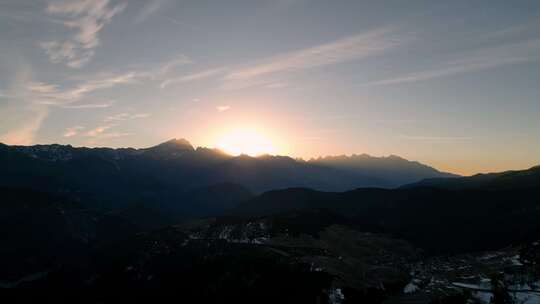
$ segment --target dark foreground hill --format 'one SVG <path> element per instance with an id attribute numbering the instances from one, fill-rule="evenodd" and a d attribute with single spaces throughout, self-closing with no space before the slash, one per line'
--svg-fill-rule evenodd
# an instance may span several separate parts
<path id="1" fill-rule="evenodd" d="M 432 252 L 444 253 L 491 249 L 540 238 L 540 170 L 535 167 L 528 170 L 494 174 L 478 182 L 479 177 L 442 179 L 438 180 L 437 187 L 427 181 L 399 189 L 361 189 L 345 192 L 323 192 L 302 188 L 297 188 L 267 192 L 241 204 L 234 212 L 243 215 L 266 215 L 313 208 L 325 208 L 343 216 L 368 230 L 385 232 L 405 238 L 417 246 Z"/>
<path id="2" fill-rule="evenodd" d="M 513 171 L 508 171 L 499 173 L 479 174 L 467 177 L 455 178 L 431 178 L 422 180 L 418 182 L 403 186 L 402 188 L 429 187 L 444 189 L 476 189 L 493 190 L 516 189 L 524 189 L 538 187 L 540 184 L 540 166 L 536 166 L 527 170 Z"/>
<path id="3" fill-rule="evenodd" d="M 368 231 L 385 232 L 408 240 L 417 246 L 434 253 L 452 253 L 491 249 L 540 238 L 540 189 L 491 191 L 473 190 L 463 190 L 455 191 L 426 188 L 392 190 L 378 189 L 362 189 L 341 193 L 320 192 L 308 189 L 297 188 L 278 191 L 271 191 L 242 204 L 234 213 L 246 215 L 266 215 L 313 208 L 323 208 L 331 210 L 347 218 Z"/>
<path id="4" fill-rule="evenodd" d="M 499 191 L 475 189 L 457 191 L 429 188 L 397 189 L 361 189 L 344 193 L 322 192 L 306 189 L 292 189 L 269 192 L 242 203 L 231 216 L 209 217 L 179 222 L 143 204 L 113 211 L 86 209 L 80 204 L 62 196 L 20 189 L 1 188 L 2 199 L 0 224 L 3 234 L 2 267 L 0 287 L 9 288 L 17 287 L 57 289 L 76 288 L 86 303 L 113 303 L 118 301 L 147 302 L 149 293 L 153 301 L 172 299 L 248 303 L 424 303 L 471 303 L 475 296 L 465 288 L 482 283 L 494 273 L 504 273 L 507 286 L 522 286 L 521 281 L 536 287 L 540 248 L 528 240 L 539 239 L 538 220 L 539 214 L 538 188 Z M 194 191 L 193 196 L 216 194 L 211 198 L 223 204 L 221 187 L 213 187 L 209 190 Z M 502 247 L 507 249 L 486 253 L 469 253 L 481 250 Z"/>
<path id="5" fill-rule="evenodd" d="M 364 233 L 342 217 L 326 210 L 311 210 L 266 217 L 231 217 L 209 218 L 191 221 L 146 233 L 135 234 L 122 240 L 102 245 L 86 251 L 87 257 L 78 259 L 78 265 L 64 263 L 50 264 L 39 272 L 9 281 L 3 281 L 3 286 L 54 289 L 67 287 L 80 288 L 87 303 L 113 303 L 119 293 L 123 301 L 138 302 L 144 294 L 158 292 L 151 297 L 155 300 L 164 297 L 186 300 L 250 303 L 254 301 L 260 303 L 332 303 L 348 298 L 351 302 L 362 301 L 379 304 L 388 294 L 398 294 L 409 280 L 408 265 L 418 259 L 419 252 L 408 243 L 382 234 Z"/>
<path id="6" fill-rule="evenodd" d="M 11 238 L 6 238 L 3 248 L 17 248 L 18 254 L 2 255 L 3 269 L 0 278 L 0 287 L 44 288 L 54 291 L 70 287 L 79 292 L 78 299 L 88 303 L 115 303 L 119 300 L 138 303 L 168 301 L 175 299 L 187 301 L 251 303 L 371 303 L 376 304 L 403 303 L 475 303 L 476 295 L 466 290 L 477 286 L 489 286 L 485 279 L 494 273 L 505 273 L 509 288 L 535 288 L 540 251 L 536 243 L 524 243 L 498 251 L 453 255 L 448 252 L 441 256 L 426 255 L 424 250 L 397 236 L 377 231 L 353 217 L 332 210 L 316 208 L 293 210 L 262 216 L 220 216 L 187 221 L 152 231 L 129 230 L 121 217 L 88 212 L 60 198 L 41 193 L 25 196 L 16 190 L 3 189 L 3 193 L 12 193 L 23 200 L 32 199 L 39 203 L 28 205 L 28 212 L 41 219 L 37 224 L 22 222 L 30 231 L 40 227 L 41 223 L 56 223 L 47 230 L 26 234 L 17 229 L 11 229 Z M 434 236 L 442 231 L 435 223 L 424 229 Z M 94 230 L 115 233 L 115 238 L 98 234 L 86 238 Z M 96 224 L 79 225 L 85 221 L 98 219 Z M 51 216 L 41 212 L 43 208 L 53 210 Z M 441 239 L 446 240 L 447 235 L 440 235 Z M 470 282 L 483 282 L 476 286 Z M 52 241 L 54 246 L 46 245 Z"/>

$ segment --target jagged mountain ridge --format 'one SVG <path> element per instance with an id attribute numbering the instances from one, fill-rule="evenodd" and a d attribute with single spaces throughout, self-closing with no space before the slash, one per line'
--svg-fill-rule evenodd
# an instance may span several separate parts
<path id="1" fill-rule="evenodd" d="M 0 177 L 0 186 L 21 188 L 52 193 L 80 203 L 82 209 L 101 214 L 106 213 L 116 218 L 111 224 L 121 223 L 121 230 L 129 232 L 153 229 L 189 218 L 222 215 L 228 213 L 241 203 L 252 198 L 254 194 L 268 190 L 295 187 L 308 187 L 316 189 L 341 191 L 366 186 L 390 186 L 385 180 L 369 176 L 362 173 L 293 159 L 285 156 L 269 156 L 252 157 L 245 155 L 234 157 L 215 149 L 195 148 L 187 141 L 175 139 L 153 147 L 143 149 L 81 148 L 59 145 L 13 146 L 0 145 L 0 165 L 3 173 Z M 106 217 L 103 227 L 107 227 L 110 217 Z"/>
<path id="2" fill-rule="evenodd" d="M 58 163 L 68 167 L 83 159 L 87 162 L 90 158 L 95 162 L 101 161 L 104 167 L 115 167 L 118 171 L 126 170 L 131 174 L 146 175 L 155 180 L 161 180 L 166 183 L 174 183 L 170 180 L 181 181 L 182 186 L 186 188 L 205 186 L 218 183 L 229 182 L 240 184 L 256 192 L 262 192 L 275 189 L 293 187 L 306 187 L 329 191 L 343 191 L 363 187 L 378 187 L 391 188 L 429 178 L 454 176 L 416 162 L 411 162 L 395 156 L 379 158 L 364 155 L 358 156 L 314 159 L 307 161 L 299 161 L 286 156 L 275 156 L 267 155 L 252 157 L 245 155 L 231 156 L 217 149 L 195 148 L 185 139 L 174 139 L 153 147 L 140 149 L 128 148 L 113 149 L 109 148 L 78 148 L 67 145 L 3 146 L 3 150 L 9 150 L 20 153 L 19 158 L 25 155 L 37 162 L 41 161 Z"/>
<path id="3" fill-rule="evenodd" d="M 410 161 L 396 155 L 391 155 L 387 157 L 375 157 L 365 154 L 358 155 L 354 154 L 350 156 L 345 155 L 320 157 L 315 159 L 310 159 L 310 163 L 339 169 L 351 172 L 362 172 L 367 175 L 383 180 L 391 180 L 395 186 L 406 184 L 411 179 L 421 180 L 428 176 L 438 176 L 438 178 L 449 178 L 458 177 L 458 175 L 444 172 L 440 172 L 434 168 L 415 161 Z"/>

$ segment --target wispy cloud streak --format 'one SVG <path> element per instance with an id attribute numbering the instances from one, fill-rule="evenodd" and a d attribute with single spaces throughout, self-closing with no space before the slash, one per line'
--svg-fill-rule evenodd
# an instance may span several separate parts
<path id="1" fill-rule="evenodd" d="M 217 106 L 216 109 L 218 112 L 223 112 L 228 111 L 231 107 L 228 105 L 220 105 L 222 106 Z"/>
<path id="2" fill-rule="evenodd" d="M 112 106 L 115 102 L 113 101 L 108 101 L 110 102 L 99 103 L 81 104 L 77 104 L 73 105 L 71 104 L 60 106 L 61 108 L 68 109 L 93 109 L 108 108 Z"/>
<path id="3" fill-rule="evenodd" d="M 112 115 L 105 118 L 104 122 L 118 121 L 122 121 L 134 119 L 139 119 L 151 117 L 149 113 L 134 113 L 136 114 L 128 113 L 120 113 L 118 114 Z"/>
<path id="4" fill-rule="evenodd" d="M 40 104 L 59 106 L 65 107 L 70 104 L 78 101 L 87 95 L 95 91 L 111 88 L 118 85 L 132 84 L 137 82 L 143 77 L 135 72 L 128 72 L 121 74 L 104 76 L 98 77 L 84 81 L 69 89 L 62 89 L 56 85 L 39 82 L 33 82 L 28 84 L 27 87 L 28 91 L 34 95 L 34 99 Z"/>
<path id="5" fill-rule="evenodd" d="M 369 82 L 362 85 L 369 86 L 396 85 L 397 84 L 411 83 L 445 77 L 465 73 L 479 71 L 506 65 L 521 63 L 538 60 L 540 60 L 540 39 L 504 45 L 491 48 L 487 48 L 474 52 L 469 53 L 459 59 L 444 63 L 432 68 L 418 71 L 402 75 L 397 77 Z"/>
<path id="6" fill-rule="evenodd" d="M 201 80 L 213 77 L 224 74 L 228 70 L 224 67 L 220 67 L 216 68 L 205 70 L 191 74 L 169 79 L 164 80 L 160 85 L 161 89 L 171 85 L 182 83 Z"/>
<path id="7" fill-rule="evenodd" d="M 123 2 L 115 5 L 109 5 L 110 0 L 81 0 L 77 1 L 58 1 L 50 3 L 47 8 L 47 12 L 55 17 L 62 18 L 59 22 L 67 28 L 76 30 L 76 34 L 70 38 L 63 41 L 47 41 L 40 43 L 40 47 L 43 48 L 53 63 L 64 63 L 68 66 L 74 68 L 80 68 L 89 62 L 95 53 L 95 48 L 100 45 L 99 33 L 110 20 L 116 15 L 123 11 L 127 7 L 127 2 Z"/>
<path id="8" fill-rule="evenodd" d="M 109 129 L 115 127 L 114 123 L 109 125 L 99 126 L 85 133 L 85 136 L 92 137 L 96 137 L 102 134 L 108 130 Z"/>
<path id="9" fill-rule="evenodd" d="M 134 21 L 135 23 L 139 23 L 143 22 L 147 19 L 152 15 L 160 10 L 165 3 L 169 1 L 170 0 L 147 0 L 137 16 L 135 17 Z"/>
<path id="10" fill-rule="evenodd" d="M 248 67 L 240 68 L 232 71 L 224 78 L 227 80 L 243 80 L 275 73 L 288 72 L 318 67 L 350 61 L 378 55 L 403 43 L 405 38 L 398 38 L 396 29 L 392 28 L 383 28 L 348 37 L 317 46 L 288 53 L 265 59 L 260 62 Z"/>
<path id="11" fill-rule="evenodd" d="M 63 136 L 64 137 L 68 138 L 71 137 L 78 135 L 80 131 L 84 129 L 84 127 L 82 126 L 75 126 L 73 127 L 67 128 Z"/>
<path id="12" fill-rule="evenodd" d="M 84 103 L 93 92 L 109 89 L 114 87 L 164 79 L 171 71 L 180 66 L 191 62 L 186 56 L 181 55 L 169 61 L 159 64 L 156 68 L 145 70 L 141 69 L 118 73 L 103 73 L 79 79 L 75 84 L 67 87 L 49 83 L 32 80 L 30 68 L 22 71 L 17 82 L 17 88 L 12 90 L 13 94 L 7 94 L 3 92 L 0 98 L 8 98 L 22 101 L 29 109 L 30 118 L 26 120 L 22 127 L 0 134 L 0 141 L 16 144 L 28 144 L 33 143 L 35 134 L 40 128 L 42 123 L 48 115 L 50 108 L 55 107 L 65 109 L 96 109 L 112 107 L 115 101 Z M 124 120 L 146 118 L 151 115 L 147 113 L 123 113 L 107 117 L 104 123 L 108 123 L 109 128 Z M 115 133 L 105 132 L 107 128 L 101 132 L 97 130 L 89 130 L 86 135 L 93 134 L 102 139 L 131 135 L 126 133 Z M 79 129 L 67 129 L 62 136 L 69 137 L 82 135 Z"/>
<path id="13" fill-rule="evenodd" d="M 452 143 L 458 141 L 464 141 L 476 139 L 474 137 L 460 136 L 429 136 L 407 135 L 400 135 L 400 137 L 407 140 L 416 141 L 441 142 L 439 143 Z"/>
<path id="14" fill-rule="evenodd" d="M 8 143 L 15 145 L 28 145 L 34 143 L 34 138 L 37 132 L 40 128 L 43 122 L 48 116 L 48 112 L 47 108 L 40 107 L 30 111 L 34 114 L 27 120 L 22 125 L 15 129 L 13 129 L 4 134 L 0 135 L 0 142 Z"/>
<path id="15" fill-rule="evenodd" d="M 132 133 L 124 132 L 116 132 L 109 130 L 118 126 L 117 124 L 106 124 L 97 127 L 86 132 L 81 135 L 87 138 L 86 144 L 91 145 L 95 145 L 99 143 L 103 142 L 103 140 L 113 139 L 132 135 Z"/>
<path id="16" fill-rule="evenodd" d="M 267 58 L 257 61 L 252 64 L 235 68 L 227 67 L 212 68 L 191 74 L 164 80 L 160 85 L 161 89 L 176 84 L 191 82 L 216 77 L 221 77 L 220 89 L 240 89 L 255 86 L 268 86 L 268 88 L 278 88 L 283 86 L 262 78 L 274 74 L 292 72 L 362 59 L 367 57 L 379 55 L 404 43 L 409 40 L 408 35 L 398 35 L 397 29 L 388 27 L 374 30 L 340 39 L 324 44 L 304 49 L 294 51 Z"/>

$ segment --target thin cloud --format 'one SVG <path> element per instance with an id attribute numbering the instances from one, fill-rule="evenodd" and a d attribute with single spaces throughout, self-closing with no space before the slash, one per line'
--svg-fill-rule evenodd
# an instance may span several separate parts
<path id="1" fill-rule="evenodd" d="M 410 135 L 400 135 L 400 137 L 407 140 L 418 141 L 419 141 L 442 142 L 440 143 L 448 142 L 463 141 L 475 139 L 473 137 L 461 136 L 432 136 Z"/>
<path id="2" fill-rule="evenodd" d="M 96 137 L 102 134 L 106 131 L 116 126 L 115 124 L 109 124 L 111 125 L 107 125 L 99 126 L 93 129 L 86 132 L 85 135 L 85 136 L 92 137 Z"/>
<path id="3" fill-rule="evenodd" d="M 147 2 L 146 0 L 144 5 L 137 16 L 135 17 L 134 21 L 135 23 L 139 23 L 143 22 L 149 18 L 150 16 L 159 11 L 166 2 L 169 2 L 169 0 L 148 0 Z"/>
<path id="4" fill-rule="evenodd" d="M 106 117 L 104 121 L 119 121 L 126 120 L 128 118 L 130 114 L 126 113 L 121 113 Z"/>
<path id="5" fill-rule="evenodd" d="M 540 59 L 540 39 L 516 43 L 490 48 L 482 49 L 478 51 L 467 54 L 462 58 L 441 64 L 437 67 L 410 73 L 397 77 L 369 82 L 362 85 L 366 86 L 373 86 L 392 85 L 425 81 L 465 73 L 479 71 L 506 65 L 535 61 Z"/>
<path id="6" fill-rule="evenodd" d="M 103 74 L 95 76 L 82 80 L 77 84 L 68 88 L 64 88 L 60 86 L 43 82 L 36 82 L 31 79 L 31 68 L 28 66 L 24 66 L 17 74 L 14 87 L 11 91 L 16 92 L 13 96 L 13 98 L 21 101 L 23 106 L 27 109 L 28 117 L 23 117 L 17 127 L 1 135 L 0 140 L 13 144 L 29 144 L 33 143 L 35 135 L 48 115 L 50 107 L 58 107 L 66 109 L 80 109 L 107 108 L 113 105 L 114 101 L 98 103 L 77 103 L 84 99 L 93 92 L 110 88 L 121 85 L 125 85 L 137 83 L 142 80 L 149 79 L 149 75 L 134 71 L 116 74 Z M 130 114 L 129 119 L 144 118 L 150 115 L 147 113 Z M 87 131 L 89 135 L 95 134 L 99 134 L 99 129 Z M 72 132 L 63 133 L 73 136 L 74 129 Z M 21 110 L 10 109 L 16 111 L 21 112 Z"/>
<path id="7" fill-rule="evenodd" d="M 118 121 L 122 121 L 136 119 L 141 119 L 150 117 L 150 113 L 134 113 L 136 114 L 128 113 L 120 113 L 113 115 L 109 116 L 104 119 L 105 122 Z"/>
<path id="8" fill-rule="evenodd" d="M 186 65 L 193 64 L 194 62 L 191 58 L 181 53 L 170 59 L 163 62 L 155 63 L 151 63 L 144 66 L 139 64 L 136 65 L 131 68 L 131 72 L 137 74 L 138 79 L 143 80 L 162 81 L 170 77 L 171 72 L 173 72 L 179 67 Z"/>
<path id="9" fill-rule="evenodd" d="M 104 133 L 100 134 L 99 138 L 102 139 L 109 139 L 122 137 L 129 136 L 133 135 L 133 133 L 123 132 L 111 132 L 109 133 Z"/>
<path id="10" fill-rule="evenodd" d="M 146 118 L 150 117 L 150 114 L 148 113 L 139 113 L 131 115 L 130 119 L 137 119 Z"/>
<path id="11" fill-rule="evenodd" d="M 263 59 L 249 66 L 234 68 L 221 67 L 205 70 L 192 74 L 166 80 L 161 83 L 161 88 L 176 84 L 206 79 L 219 76 L 223 76 L 220 89 L 233 90 L 256 86 L 262 86 L 268 88 L 283 88 L 287 84 L 277 83 L 262 78 L 271 74 L 291 72 L 362 59 L 371 56 L 379 55 L 402 44 L 408 40 L 407 35 L 402 35 L 399 39 L 395 28 L 381 28 L 360 34 L 340 39 L 332 42 Z"/>
<path id="12" fill-rule="evenodd" d="M 228 111 L 231 107 L 227 105 L 221 105 L 223 106 L 217 106 L 216 109 L 218 112 L 223 112 Z"/>
<path id="13" fill-rule="evenodd" d="M 253 65 L 235 70 L 226 75 L 225 80 L 231 81 L 238 80 L 244 80 L 275 73 L 288 72 L 307 69 L 356 60 L 372 56 L 378 55 L 403 43 L 403 39 L 397 39 L 396 30 L 392 28 L 382 28 L 355 35 L 317 46 L 291 52 L 265 59 L 260 62 Z"/>
<path id="14" fill-rule="evenodd" d="M 95 75 L 81 81 L 77 84 L 70 88 L 62 88 L 58 85 L 41 82 L 31 82 L 27 84 L 26 88 L 30 93 L 34 94 L 35 100 L 39 100 L 40 104 L 52 105 L 67 108 L 93 108 L 108 107 L 108 103 L 104 104 L 82 106 L 68 105 L 80 100 L 92 92 L 111 88 L 116 86 L 140 83 L 143 81 L 151 81 L 160 80 L 176 68 L 193 62 L 186 56 L 181 54 L 173 59 L 159 65 L 157 68 L 148 70 L 139 69 L 118 73 L 110 73 Z"/>
<path id="15" fill-rule="evenodd" d="M 116 101 L 109 101 L 111 102 L 101 103 L 86 104 L 70 105 L 66 105 L 60 106 L 61 108 L 68 109 L 90 109 L 107 108 L 111 107 L 115 102 Z"/>
<path id="16" fill-rule="evenodd" d="M 219 89 L 224 90 L 238 90 L 246 88 L 254 87 L 258 87 L 269 88 L 267 87 L 273 83 L 273 82 L 269 80 L 261 78 L 250 78 L 252 79 L 232 80 L 234 81 L 228 80 L 224 80 L 219 87 Z"/>
<path id="17" fill-rule="evenodd" d="M 73 127 L 67 128 L 64 134 L 63 133 L 63 137 L 70 138 L 68 137 L 73 137 L 79 134 L 80 131 L 84 129 L 84 127 L 82 126 L 75 126 Z"/>
<path id="18" fill-rule="evenodd" d="M 3 115 L 0 129 L 5 126 L 9 128 L 6 130 L 0 130 L 0 142 L 17 145 L 26 145 L 33 144 L 36 135 L 43 123 L 47 119 L 49 112 L 48 107 L 41 105 L 35 103 L 32 95 L 28 93 L 25 86 L 32 81 L 33 70 L 31 65 L 22 62 L 18 66 L 13 78 L 13 81 L 8 89 L 6 96 L 7 96 L 15 102 L 9 102 L 0 106 L 0 111 Z"/>
<path id="19" fill-rule="evenodd" d="M 103 124 L 96 127 L 82 134 L 84 137 L 91 138 L 85 143 L 92 145 L 94 145 L 104 140 L 128 136 L 132 135 L 132 133 L 120 132 L 111 132 L 111 129 L 118 127 L 121 122 L 128 120 L 137 119 L 141 119 L 145 118 L 150 117 L 150 113 L 119 113 L 107 117 L 103 120 Z M 80 129 L 69 129 L 69 131 L 74 131 L 69 134 L 74 136 L 80 134 Z"/>
<path id="20" fill-rule="evenodd" d="M 48 116 L 48 108 L 41 107 L 34 110 L 30 119 L 24 121 L 22 125 L 19 126 L 15 129 L 13 129 L 4 134 L 0 135 L 0 142 L 2 142 L 14 145 L 28 145 L 33 144 L 36 133 L 40 128 L 43 122 Z"/>
<path id="21" fill-rule="evenodd" d="M 50 61 L 54 63 L 63 63 L 72 68 L 79 68 L 85 65 L 91 60 L 95 53 L 95 49 L 100 43 L 99 34 L 106 24 L 108 24 L 114 16 L 122 12 L 127 7 L 127 1 L 116 5 L 109 5 L 110 0 L 80 0 L 78 1 L 59 1 L 50 3 L 47 8 L 48 13 L 58 18 L 62 18 L 59 23 L 67 28 L 76 30 L 75 35 L 63 41 L 46 41 L 39 44 L 49 57 Z"/>
<path id="22" fill-rule="evenodd" d="M 133 135 L 132 133 L 122 132 L 111 132 L 109 130 L 118 126 L 115 124 L 105 124 L 107 125 L 102 125 L 95 128 L 83 134 L 85 137 L 90 138 L 86 142 L 86 144 L 91 145 L 95 145 L 102 142 L 105 140 L 123 137 Z"/>
<path id="23" fill-rule="evenodd" d="M 140 81 L 144 80 L 149 81 L 157 81 L 162 84 L 168 80 L 173 79 L 171 75 L 174 71 L 175 73 L 179 67 L 195 63 L 192 59 L 187 56 L 183 54 L 178 54 L 173 58 L 167 61 L 160 63 L 156 64 L 152 67 L 146 68 L 139 66 L 132 71 L 135 75 L 136 79 Z"/>
<path id="24" fill-rule="evenodd" d="M 32 82 L 28 84 L 26 88 L 33 97 L 38 103 L 48 105 L 65 107 L 80 100 L 87 95 L 95 91 L 111 88 L 118 85 L 123 85 L 136 83 L 142 79 L 142 76 L 134 72 L 128 72 L 126 73 L 106 76 L 98 77 L 84 81 L 68 89 L 62 89 L 58 86 L 41 82 Z"/>
<path id="25" fill-rule="evenodd" d="M 155 78 L 156 78 L 160 76 L 164 76 L 176 68 L 180 66 L 191 64 L 194 62 L 187 56 L 183 54 L 180 54 L 175 58 L 169 61 L 162 64 L 155 75 L 150 75 Z"/>
<path id="26" fill-rule="evenodd" d="M 148 81 L 154 81 L 163 79 L 166 75 L 178 67 L 192 62 L 187 56 L 180 54 L 170 60 L 164 62 L 151 69 L 143 69 L 141 68 L 119 73 L 102 73 L 95 75 L 73 78 L 70 79 L 77 82 L 70 86 L 61 86 L 54 84 L 36 81 L 33 81 L 29 73 L 20 81 L 19 88 L 13 91 L 17 93 L 9 97 L 22 99 L 31 104 L 40 106 L 55 107 L 66 109 L 91 109 L 110 108 L 116 101 L 81 103 L 93 93 L 97 91 L 104 90 L 119 86 L 136 84 Z M 137 118 L 143 118 L 146 114 L 141 114 Z"/>
<path id="27" fill-rule="evenodd" d="M 78 98 L 94 91 L 111 88 L 115 86 L 120 85 L 131 84 L 139 82 L 141 76 L 136 72 L 127 72 L 127 73 L 112 75 L 108 77 L 101 77 L 89 80 L 84 82 L 80 84 L 76 87 L 68 92 L 68 96 L 72 96 Z"/>
<path id="28" fill-rule="evenodd" d="M 526 33 L 533 33 L 537 32 L 540 28 L 540 17 L 536 17 L 531 19 L 523 23 L 513 25 L 496 31 L 488 34 L 484 37 L 487 39 L 493 39 L 502 38 L 510 36 L 513 36 Z"/>
<path id="29" fill-rule="evenodd" d="M 18 65 L 11 84 L 6 93 L 7 96 L 15 102 L 9 102 L 4 104 L 0 104 L 0 111 L 3 115 L 0 125 L 0 141 L 9 144 L 27 145 L 34 143 L 35 136 L 48 116 L 49 112 L 48 107 L 33 103 L 32 95 L 27 98 L 26 85 L 31 81 L 31 77 L 33 73 L 32 66 L 23 62 L 22 64 Z"/>
<path id="30" fill-rule="evenodd" d="M 16 90 L 12 90 L 17 93 L 11 97 L 22 101 L 24 106 L 28 108 L 31 115 L 26 119 L 16 128 L 0 136 L 0 140 L 13 144 L 33 144 L 35 135 L 48 115 L 51 106 L 69 109 L 79 109 L 106 108 L 111 106 L 115 101 L 110 101 L 106 103 L 75 104 L 92 92 L 109 88 L 119 85 L 123 85 L 137 82 L 142 78 L 139 74 L 132 72 L 122 74 L 101 76 L 85 80 L 69 89 L 64 89 L 57 85 L 32 81 L 30 75 L 31 69 L 27 68 L 18 72 Z M 68 132 L 63 135 L 73 133 Z"/>
<path id="31" fill-rule="evenodd" d="M 201 29 L 200 28 L 195 26 L 179 20 L 175 18 L 168 16 L 163 16 L 164 19 L 176 25 L 183 27 L 189 28 L 189 29 L 197 31 Z"/>
<path id="32" fill-rule="evenodd" d="M 85 145 L 92 146 L 101 145 L 105 144 L 105 141 L 124 137 L 133 135 L 133 133 L 121 132 L 111 132 L 107 133 L 103 133 L 98 136 L 92 137 L 85 141 Z"/>
<path id="33" fill-rule="evenodd" d="M 57 85 L 54 85 L 41 82 L 34 82 L 29 84 L 27 88 L 32 92 L 34 93 L 43 94 L 52 94 L 57 93 L 59 89 Z"/>
<path id="34" fill-rule="evenodd" d="M 162 82 L 160 86 L 161 88 L 165 88 L 168 86 L 176 84 L 189 82 L 194 81 L 201 80 L 209 78 L 223 74 L 226 72 L 226 68 L 222 67 L 218 67 L 220 68 L 215 68 L 206 70 L 199 72 L 174 78 L 168 79 Z"/>

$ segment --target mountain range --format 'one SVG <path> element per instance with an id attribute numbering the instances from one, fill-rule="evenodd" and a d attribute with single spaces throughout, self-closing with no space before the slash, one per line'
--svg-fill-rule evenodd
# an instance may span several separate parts
<path id="1" fill-rule="evenodd" d="M 325 157 L 303 161 L 281 156 L 232 156 L 215 149 L 195 148 L 185 140 L 172 140 L 153 147 L 142 149 L 80 148 L 60 145 L 0 146 L 0 233 L 3 244 L 0 254 L 0 287 L 84 288 L 86 303 L 112 303 L 111 290 L 132 302 L 140 301 L 146 291 L 160 290 L 159 295 L 184 299 L 195 297 L 200 301 L 327 303 L 471 303 L 472 294 L 459 292 L 452 283 L 465 277 L 484 282 L 491 273 L 503 273 L 516 282 L 515 273 L 537 279 L 540 251 L 540 166 L 525 170 L 460 177 L 394 156 L 378 158 L 365 155 Z M 408 297 L 408 293 L 418 289 L 426 292 Z M 505 256 L 495 264 L 491 256 Z"/>
<path id="2" fill-rule="evenodd" d="M 189 192 L 217 185 L 239 185 L 249 192 L 256 194 L 271 190 L 295 187 L 303 187 L 326 191 L 343 191 L 364 187 L 378 187 L 391 188 L 429 178 L 455 176 L 424 165 L 394 156 L 378 158 L 365 155 L 347 157 L 323 158 L 308 161 L 296 160 L 289 157 L 265 155 L 254 157 L 245 155 L 231 156 L 217 149 L 195 148 L 185 139 L 174 139 L 153 147 L 141 149 L 125 148 L 120 149 L 72 147 L 68 145 L 0 146 L 0 165 L 4 171 L 0 178 L 0 186 L 22 187 L 65 194 L 91 207 L 119 207 L 142 201 L 168 205 L 176 210 L 192 211 L 196 209 L 187 198 Z M 238 187 L 234 186 L 231 192 L 236 192 Z"/>
<path id="3" fill-rule="evenodd" d="M 379 158 L 366 155 L 341 156 L 312 159 L 308 161 L 296 160 L 289 157 L 265 155 L 254 157 L 243 155 L 233 157 L 217 149 L 195 148 L 185 139 L 174 139 L 152 147 L 141 149 L 126 148 L 122 149 L 100 148 L 76 148 L 68 145 L 4 146 L 2 150 L 12 150 L 39 161 L 52 162 L 76 166 L 78 161 L 90 159 L 95 162 L 102 161 L 102 167 L 112 166 L 117 170 L 141 170 L 136 174 L 147 174 L 154 178 L 165 175 L 163 179 L 179 179 L 186 188 L 220 182 L 232 182 L 242 184 L 257 193 L 279 188 L 304 186 L 321 190 L 343 191 L 360 187 L 373 186 L 390 188 L 430 178 L 455 176 L 416 162 L 412 162 L 396 156 L 383 157 Z M 155 174 L 154 170 L 159 170 L 161 174 Z"/>

